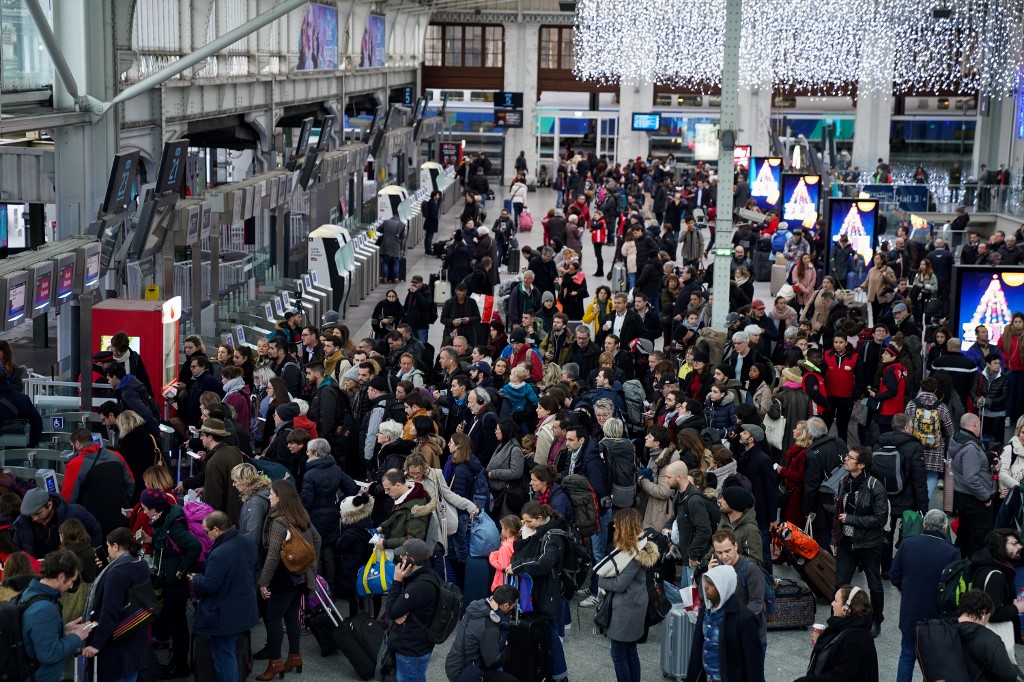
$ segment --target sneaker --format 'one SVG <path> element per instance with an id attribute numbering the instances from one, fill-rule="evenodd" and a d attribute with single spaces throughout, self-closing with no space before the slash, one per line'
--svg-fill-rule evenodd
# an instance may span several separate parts
<path id="1" fill-rule="evenodd" d="M 568 623 L 564 625 L 564 631 L 567 632 L 571 631 L 572 627 L 572 623 Z"/>
<path id="2" fill-rule="evenodd" d="M 584 588 L 577 591 L 577 595 L 582 597 L 586 597 L 591 595 L 591 592 L 589 588 Z"/>
<path id="3" fill-rule="evenodd" d="M 582 608 L 594 608 L 598 605 L 599 601 L 598 597 L 596 595 L 592 595 L 581 601 L 579 606 Z"/>

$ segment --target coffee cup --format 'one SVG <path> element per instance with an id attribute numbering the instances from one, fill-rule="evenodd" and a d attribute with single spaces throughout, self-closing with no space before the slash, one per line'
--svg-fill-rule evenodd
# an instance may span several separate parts
<path id="1" fill-rule="evenodd" d="M 821 634 L 826 627 L 826 625 L 820 623 L 816 623 L 812 625 L 811 641 L 812 645 L 816 644 Z"/>

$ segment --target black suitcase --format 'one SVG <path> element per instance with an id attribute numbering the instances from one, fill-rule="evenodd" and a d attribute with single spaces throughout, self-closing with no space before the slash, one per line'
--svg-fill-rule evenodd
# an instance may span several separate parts
<path id="1" fill-rule="evenodd" d="M 468 557 L 466 563 L 463 590 L 465 606 L 478 599 L 487 599 L 491 593 L 490 587 L 493 581 L 495 569 L 491 566 L 487 557 Z"/>
<path id="2" fill-rule="evenodd" d="M 403 282 L 407 280 L 406 274 L 407 272 L 407 258 L 403 255 L 399 260 L 399 280 Z"/>
<path id="3" fill-rule="evenodd" d="M 198 635 L 192 637 L 190 656 L 190 663 L 193 675 L 193 679 L 197 682 L 218 682 L 211 655 L 208 636 Z M 246 681 L 253 669 L 253 661 L 251 647 L 250 633 L 246 632 L 239 635 L 236 641 L 236 651 L 238 667 L 238 682 Z"/>
<path id="4" fill-rule="evenodd" d="M 342 620 L 339 629 L 340 633 L 336 641 L 338 647 L 349 662 L 361 680 L 370 680 L 375 676 L 378 658 L 386 633 L 384 625 L 366 613 L 357 613 L 348 619 Z"/>
<path id="5" fill-rule="evenodd" d="M 336 609 L 332 613 L 322 605 L 318 605 L 315 609 L 308 611 L 305 615 L 305 623 L 307 628 L 319 644 L 321 656 L 326 657 L 331 655 L 337 651 L 338 647 L 337 641 L 341 638 L 340 624 L 342 620 Z"/>
<path id="6" fill-rule="evenodd" d="M 770 252 L 753 251 L 753 261 L 752 265 L 754 272 L 752 274 L 756 282 L 769 282 L 771 279 L 771 271 L 772 261 Z"/>
<path id="7" fill-rule="evenodd" d="M 551 677 L 550 622 L 543 620 L 519 617 L 517 612 L 517 616 L 510 625 L 507 642 L 509 649 L 508 663 L 504 667 L 504 671 L 522 682 L 542 682 Z"/>
<path id="8" fill-rule="evenodd" d="M 519 274 L 521 257 L 521 253 L 518 248 L 514 249 L 510 247 L 507 254 L 507 270 L 508 274 Z"/>

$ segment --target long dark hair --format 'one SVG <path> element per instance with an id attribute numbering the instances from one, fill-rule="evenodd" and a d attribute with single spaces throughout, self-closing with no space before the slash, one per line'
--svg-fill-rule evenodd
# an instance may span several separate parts
<path id="1" fill-rule="evenodd" d="M 278 500 L 274 510 L 276 514 L 284 518 L 288 524 L 303 532 L 310 528 L 311 522 L 308 512 L 303 506 L 298 492 L 292 483 L 283 479 L 271 482 L 271 489 Z"/>
<path id="2" fill-rule="evenodd" d="M 274 387 L 275 395 L 268 407 L 268 420 L 271 419 L 277 407 L 290 402 L 288 387 L 284 379 L 280 377 L 272 377 L 268 383 Z"/>
<path id="3" fill-rule="evenodd" d="M 416 434 L 417 439 L 436 434 L 436 432 L 433 419 L 425 415 L 418 415 L 411 421 Z"/>
<path id="4" fill-rule="evenodd" d="M 507 417 L 499 421 L 498 426 L 501 432 L 501 443 L 505 444 L 511 441 L 517 440 L 520 434 L 519 428 L 513 419 Z"/>

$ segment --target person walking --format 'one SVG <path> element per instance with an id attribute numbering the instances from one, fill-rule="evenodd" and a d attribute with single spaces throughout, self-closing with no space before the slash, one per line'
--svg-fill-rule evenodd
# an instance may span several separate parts
<path id="1" fill-rule="evenodd" d="M 704 604 L 696 621 L 687 670 L 694 680 L 706 679 L 733 682 L 761 682 L 765 679 L 761 647 L 758 632 L 758 618 L 736 598 L 737 576 L 733 566 L 720 565 L 708 570 L 702 577 Z"/>
<path id="2" fill-rule="evenodd" d="M 903 488 L 895 491 L 896 481 L 887 479 L 882 481 L 886 488 L 890 505 L 890 514 L 888 528 L 884 533 L 885 539 L 883 543 L 881 561 L 883 579 L 887 579 L 893 555 L 893 535 L 898 522 L 905 511 L 917 511 L 924 515 L 929 506 L 923 445 L 912 434 L 912 420 L 905 414 L 901 413 L 893 416 L 892 431 L 882 434 L 874 450 L 876 454 L 881 452 L 889 454 L 894 450 L 898 453 L 901 469 L 898 473 Z"/>

